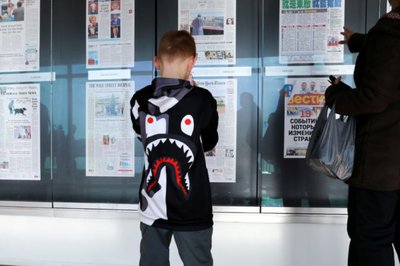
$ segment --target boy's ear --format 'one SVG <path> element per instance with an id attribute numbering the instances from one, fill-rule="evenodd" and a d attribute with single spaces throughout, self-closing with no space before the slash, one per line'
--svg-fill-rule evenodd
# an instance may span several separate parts
<path id="1" fill-rule="evenodd" d="M 190 69 L 192 69 L 196 63 L 197 59 L 197 55 L 193 57 L 192 58 L 190 62 Z"/>
<path id="2" fill-rule="evenodd" d="M 160 70 L 160 64 L 159 60 L 157 56 L 154 56 L 153 60 L 155 67 L 155 68 Z"/>

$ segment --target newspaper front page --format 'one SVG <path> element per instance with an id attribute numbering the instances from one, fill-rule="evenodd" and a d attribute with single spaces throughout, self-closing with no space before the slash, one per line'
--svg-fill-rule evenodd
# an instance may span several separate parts
<path id="1" fill-rule="evenodd" d="M 134 23 L 135 19 L 134 12 L 134 0 L 86 0 L 87 7 L 86 32 L 86 42 L 87 46 L 86 53 L 86 65 L 88 69 L 103 68 L 109 68 L 134 67 Z"/>
<path id="2" fill-rule="evenodd" d="M 86 176 L 134 176 L 134 138 L 135 136 L 131 125 L 130 116 L 130 100 L 134 90 L 134 84 L 132 81 L 126 82 L 88 82 L 86 85 L 87 94 L 86 99 Z"/>
<path id="3" fill-rule="evenodd" d="M 1 61 L 0 68 L 0 72 L 38 71 L 40 58 L 39 54 L 40 50 L 40 0 L 2 0 L 1 5 L 0 30 L 0 55 Z"/>
<path id="4" fill-rule="evenodd" d="M 330 85 L 327 78 L 308 77 L 310 78 L 290 78 L 286 79 L 284 88 L 285 92 L 285 101 L 284 152 L 284 158 L 305 158 L 307 147 L 316 121 L 325 101 L 324 95 L 326 88 Z"/>
<path id="5" fill-rule="evenodd" d="M 207 166 L 211 183 L 212 182 L 219 182 L 232 183 L 236 182 L 236 155 L 237 151 L 236 142 L 237 137 L 236 133 L 237 119 L 237 79 L 210 79 L 208 80 L 198 80 L 198 86 L 206 88 L 212 93 L 217 102 L 217 107 L 219 118 L 218 132 L 219 136 L 219 141 L 214 149 L 205 153 Z"/>
<path id="6" fill-rule="evenodd" d="M 0 152 L 0 180 L 40 180 L 41 175 L 40 170 L 40 89 L 39 84 L 29 84 L 23 85 L 4 85 L 0 86 Z"/>
<path id="7" fill-rule="evenodd" d="M 279 64 L 286 64 L 321 63 L 343 63 L 344 59 L 344 47 L 338 43 L 342 38 L 340 34 L 344 25 L 344 12 L 345 0 L 304 0 L 300 1 L 294 0 L 280 0 L 280 23 L 279 46 Z"/>
<path id="8" fill-rule="evenodd" d="M 185 30 L 191 33 L 195 40 L 198 56 L 197 65 L 236 65 L 236 0 L 179 0 L 178 5 L 178 26 L 180 30 Z"/>

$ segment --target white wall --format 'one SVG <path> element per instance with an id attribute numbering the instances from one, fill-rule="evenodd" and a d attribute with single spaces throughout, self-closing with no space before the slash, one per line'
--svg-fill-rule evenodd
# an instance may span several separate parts
<path id="1" fill-rule="evenodd" d="M 119 266 L 125 265 L 134 266 L 138 265 L 140 233 L 136 212 L 40 209 L 0 209 L 0 264 L 44 266 L 73 266 L 106 265 Z M 346 220 L 346 215 L 330 216 L 323 216 L 313 215 L 312 219 L 306 215 L 260 214 L 242 214 L 216 213 L 213 240 L 213 255 L 216 266 L 257 266 L 261 265 L 282 266 L 331 266 L 346 265 L 348 241 L 345 224 Z M 171 249 L 171 266 L 182 266 L 174 244 Z"/>

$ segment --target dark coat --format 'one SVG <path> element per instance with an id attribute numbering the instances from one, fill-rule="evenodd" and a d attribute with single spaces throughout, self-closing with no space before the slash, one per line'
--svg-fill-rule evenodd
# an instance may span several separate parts
<path id="1" fill-rule="evenodd" d="M 377 23 L 366 35 L 360 34 L 353 34 L 349 40 L 349 48 L 351 52 L 359 52 L 355 67 L 354 76 L 356 88 L 350 90 L 347 85 L 341 82 L 328 88 L 325 95 L 327 104 L 331 105 L 334 101 L 338 113 L 357 116 L 357 129 L 355 153 L 355 163 L 352 176 L 348 181 L 348 185 L 379 191 L 389 191 L 400 190 L 400 14 L 396 17 L 383 16 Z"/>

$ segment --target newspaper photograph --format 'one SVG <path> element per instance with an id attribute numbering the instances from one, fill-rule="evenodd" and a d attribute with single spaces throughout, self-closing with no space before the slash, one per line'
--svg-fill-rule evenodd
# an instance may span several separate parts
<path id="1" fill-rule="evenodd" d="M 86 65 L 88 69 L 103 68 L 110 68 L 133 67 L 134 65 L 134 12 L 134 0 L 86 0 L 86 18 L 86 42 L 87 46 L 86 53 Z"/>
<path id="2" fill-rule="evenodd" d="M 127 82 L 90 82 L 86 83 L 86 170 L 86 176 L 110 176 L 134 176 L 134 140 L 135 136 L 131 125 L 130 114 L 130 99 L 134 92 L 134 83 L 131 81 Z"/>
<path id="3" fill-rule="evenodd" d="M 40 47 L 40 0 L 1 0 L 0 31 L 0 55 L 2 64 L 0 66 L 0 72 L 39 71 Z"/>
<path id="4" fill-rule="evenodd" d="M 16 84 L 14 85 L 4 85 L 0 86 L 0 149 L 0 180 L 40 180 L 41 176 L 40 167 L 40 84 L 28 84 L 24 85 Z"/>
<path id="5" fill-rule="evenodd" d="M 328 81 L 328 77 L 324 78 L 310 77 L 308 78 L 289 78 L 285 80 L 284 93 L 285 91 L 285 104 L 284 143 L 284 158 L 305 158 L 307 147 L 312 134 L 313 129 L 319 114 L 325 102 L 324 95 L 326 89 L 330 84 Z"/>
<path id="6" fill-rule="evenodd" d="M 279 64 L 286 64 L 321 63 L 343 63 L 344 59 L 344 47 L 338 43 L 342 37 L 340 34 L 344 25 L 344 12 L 345 0 L 306 0 L 302 1 L 292 0 L 280 0 L 280 23 L 279 46 Z"/>
<path id="7" fill-rule="evenodd" d="M 237 149 L 236 144 L 237 134 L 236 136 L 237 116 L 237 79 L 209 79 L 207 80 L 198 80 L 198 86 L 206 88 L 211 92 L 217 103 L 217 109 L 219 117 L 219 123 L 218 127 L 219 141 L 214 149 L 205 153 L 207 166 L 209 174 L 210 182 L 232 183 L 236 182 L 236 155 Z"/>
<path id="8" fill-rule="evenodd" d="M 196 41 L 196 46 L 198 57 L 197 65 L 232 65 L 236 64 L 236 0 L 178 0 L 178 29 L 190 32 Z"/>

